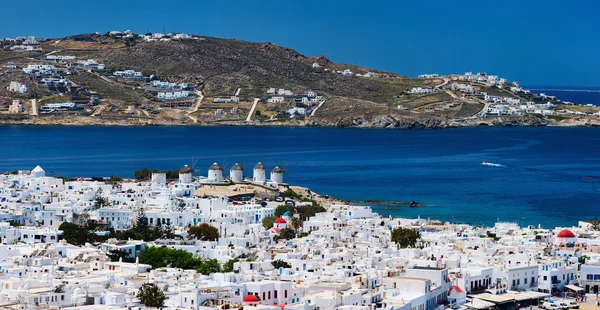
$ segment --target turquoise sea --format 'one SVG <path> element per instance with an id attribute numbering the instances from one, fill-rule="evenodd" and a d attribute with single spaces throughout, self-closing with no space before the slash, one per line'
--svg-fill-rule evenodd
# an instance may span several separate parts
<path id="1" fill-rule="evenodd" d="M 139 168 L 174 169 L 186 164 L 194 167 L 199 175 L 206 175 L 207 168 L 216 161 L 227 169 L 236 162 L 244 166 L 248 175 L 253 165 L 260 160 L 269 168 L 279 165 L 286 170 L 284 181 L 309 187 L 316 192 L 359 203 L 366 200 L 378 200 L 369 204 L 379 213 L 407 217 L 418 217 L 489 225 L 498 220 L 545 226 L 576 225 L 578 220 L 600 215 L 600 129 L 588 128 L 474 128 L 439 130 L 377 130 L 255 127 L 102 127 L 2 126 L 0 130 L 0 171 L 31 169 L 39 164 L 48 172 L 60 176 L 102 176 L 119 175 L 129 177 Z M 386 210 L 390 201 L 413 201 L 421 202 L 421 207 L 394 206 L 392 210 Z M 482 160 L 503 166 L 481 165 Z"/>

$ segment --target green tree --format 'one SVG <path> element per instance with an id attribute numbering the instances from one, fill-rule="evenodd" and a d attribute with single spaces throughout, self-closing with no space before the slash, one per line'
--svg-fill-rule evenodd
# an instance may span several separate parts
<path id="1" fill-rule="evenodd" d="M 164 306 L 164 302 L 166 297 L 163 291 L 156 285 L 152 283 L 144 283 L 140 287 L 136 296 L 144 306 L 149 307 L 154 307 L 159 308 Z"/>
<path id="2" fill-rule="evenodd" d="M 414 247 L 416 243 L 420 238 L 420 233 L 409 228 L 397 227 L 392 230 L 391 235 L 391 240 L 397 244 L 404 248 L 409 246 Z"/>
<path id="3" fill-rule="evenodd" d="M 144 233 L 148 231 L 149 229 L 149 224 L 148 219 L 143 208 L 140 208 L 136 218 L 136 222 L 134 228 L 136 232 L 140 233 Z"/>
<path id="4" fill-rule="evenodd" d="M 279 233 L 274 237 L 274 241 L 277 241 L 283 239 L 283 240 L 287 240 L 295 238 L 296 233 L 294 229 L 288 228 L 283 228 L 285 229 L 281 229 Z"/>
<path id="5" fill-rule="evenodd" d="M 115 175 L 112 176 L 106 180 L 105 181 L 106 183 L 111 184 L 116 182 L 120 182 L 123 181 L 123 178 L 119 176 Z"/>
<path id="6" fill-rule="evenodd" d="M 237 258 L 232 258 L 234 259 L 230 259 L 221 266 L 221 271 L 224 272 L 232 272 L 234 267 L 234 263 L 239 262 L 239 259 Z"/>
<path id="7" fill-rule="evenodd" d="M 169 266 L 174 268 L 191 269 L 195 269 L 199 265 L 201 260 L 200 258 L 196 258 L 190 253 L 184 250 L 167 248 L 165 247 L 148 247 L 141 252 L 139 256 L 140 263 L 151 265 L 154 269 Z"/>
<path id="8" fill-rule="evenodd" d="M 324 212 L 328 211 L 325 208 L 313 201 L 312 205 L 307 205 L 301 206 L 297 208 L 298 213 L 302 215 L 303 219 L 307 219 L 314 216 L 318 213 Z"/>
<path id="9" fill-rule="evenodd" d="M 13 227 L 26 226 L 23 224 L 19 223 L 14 220 L 9 220 L 9 225 Z"/>
<path id="10" fill-rule="evenodd" d="M 144 180 L 148 180 L 151 178 L 152 172 L 150 169 L 146 168 L 141 168 L 143 169 L 135 170 L 134 173 L 134 178 L 141 181 Z"/>
<path id="11" fill-rule="evenodd" d="M 276 207 L 275 212 L 275 217 L 278 217 L 276 218 L 283 216 L 284 213 L 288 211 L 291 211 L 291 208 L 284 205 L 280 205 Z"/>
<path id="12" fill-rule="evenodd" d="M 274 225 L 274 221 L 276 220 L 276 217 L 272 216 L 267 216 L 262 219 L 262 226 L 267 230 L 271 229 Z"/>
<path id="13" fill-rule="evenodd" d="M 172 227 L 170 223 L 167 223 L 164 227 L 158 228 L 160 231 L 160 236 L 156 239 L 171 239 L 175 238 L 174 228 Z"/>
<path id="14" fill-rule="evenodd" d="M 292 266 L 288 263 L 287 262 L 280 259 L 279 259 L 271 262 L 272 266 L 276 269 L 283 268 L 291 268 Z"/>
<path id="15" fill-rule="evenodd" d="M 293 229 L 294 227 L 295 232 L 297 233 L 302 224 L 300 218 L 296 217 L 292 217 L 291 221 L 290 219 L 290 224 Z"/>
<path id="16" fill-rule="evenodd" d="M 204 260 L 201 260 L 200 264 L 196 267 L 196 270 L 200 273 L 204 275 L 209 275 L 213 273 L 217 273 L 221 271 L 221 267 L 217 260 L 215 259 L 208 259 Z"/>
<path id="17" fill-rule="evenodd" d="M 586 262 L 589 258 L 588 256 L 584 255 L 582 257 L 581 255 L 578 259 L 578 262 L 581 264 L 585 264 Z"/>
<path id="18" fill-rule="evenodd" d="M 299 234 L 298 234 L 297 238 L 301 238 L 306 237 L 311 233 L 307 232 L 303 232 Z"/>
<path id="19" fill-rule="evenodd" d="M 592 220 L 590 220 L 590 222 L 592 229 L 597 230 L 595 231 L 600 230 L 600 221 L 597 216 L 594 216 Z"/>
<path id="20" fill-rule="evenodd" d="M 103 196 L 97 196 L 95 199 L 93 207 L 95 208 L 93 209 L 98 209 L 111 206 L 111 204 L 108 198 Z"/>
<path id="21" fill-rule="evenodd" d="M 82 226 L 72 223 L 68 222 L 64 222 L 59 226 L 59 230 L 63 231 L 63 238 L 69 243 L 75 245 L 84 245 L 88 238 L 88 231 Z"/>
<path id="22" fill-rule="evenodd" d="M 93 209 L 98 209 L 103 207 L 107 207 L 111 205 L 110 202 L 107 197 L 104 196 L 102 188 L 98 188 L 98 190 L 96 191 L 94 199 L 95 199 L 93 207 L 95 208 Z"/>
<path id="23" fill-rule="evenodd" d="M 129 253 L 122 250 L 112 250 L 114 251 L 109 251 L 111 252 L 107 254 L 108 258 L 113 262 L 117 262 L 121 260 L 124 262 L 132 262 L 136 260 L 134 259 L 129 257 Z"/>
<path id="24" fill-rule="evenodd" d="M 207 223 L 202 223 L 198 225 L 193 226 L 188 229 L 188 238 L 192 238 L 201 240 L 206 241 L 216 241 L 219 237 L 219 233 L 217 228 Z"/>

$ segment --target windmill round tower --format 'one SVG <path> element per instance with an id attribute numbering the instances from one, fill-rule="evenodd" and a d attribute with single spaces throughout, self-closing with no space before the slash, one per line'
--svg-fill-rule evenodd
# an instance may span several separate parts
<path id="1" fill-rule="evenodd" d="M 187 165 L 184 165 L 179 171 L 179 183 L 191 183 L 192 181 L 192 173 L 195 171 Z"/>
<path id="2" fill-rule="evenodd" d="M 265 168 L 261 162 L 258 162 L 255 166 L 253 170 L 253 182 L 263 182 L 267 179 L 266 178 Z"/>
<path id="3" fill-rule="evenodd" d="M 284 170 L 282 169 L 278 166 L 277 166 L 271 171 L 271 175 L 270 180 L 278 184 L 282 184 L 283 182 L 283 176 Z"/>
<path id="4" fill-rule="evenodd" d="M 222 182 L 223 178 L 222 173 L 223 169 L 215 162 L 214 164 L 209 167 L 208 172 L 208 179 L 215 182 Z"/>
<path id="5" fill-rule="evenodd" d="M 238 183 L 243 182 L 243 168 L 237 163 L 235 163 L 230 169 L 230 180 L 235 183 Z"/>

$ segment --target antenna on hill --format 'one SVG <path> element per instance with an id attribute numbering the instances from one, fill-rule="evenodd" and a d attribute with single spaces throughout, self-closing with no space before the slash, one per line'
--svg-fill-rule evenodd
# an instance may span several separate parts
<path id="1" fill-rule="evenodd" d="M 166 25 L 163 25 L 163 34 L 166 34 Z"/>

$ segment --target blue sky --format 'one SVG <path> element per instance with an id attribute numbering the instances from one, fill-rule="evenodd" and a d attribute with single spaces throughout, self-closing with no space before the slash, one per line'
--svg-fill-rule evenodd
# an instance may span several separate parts
<path id="1" fill-rule="evenodd" d="M 353 1 L 274 1 L 212 1 L 62 0 L 46 1 L 31 0 L 3 2 L 0 23 L 0 37 L 34 35 L 40 37 L 58 37 L 78 33 L 131 29 L 139 33 L 149 31 L 176 31 L 211 36 L 261 42 L 270 42 L 292 48 L 307 56 L 324 55 L 335 62 L 359 65 L 413 76 L 423 73 L 457 73 L 467 71 L 483 71 L 519 81 L 524 85 L 600 87 L 600 43 L 598 39 L 600 2 L 596 1 L 511 0 L 497 1 Z"/>

